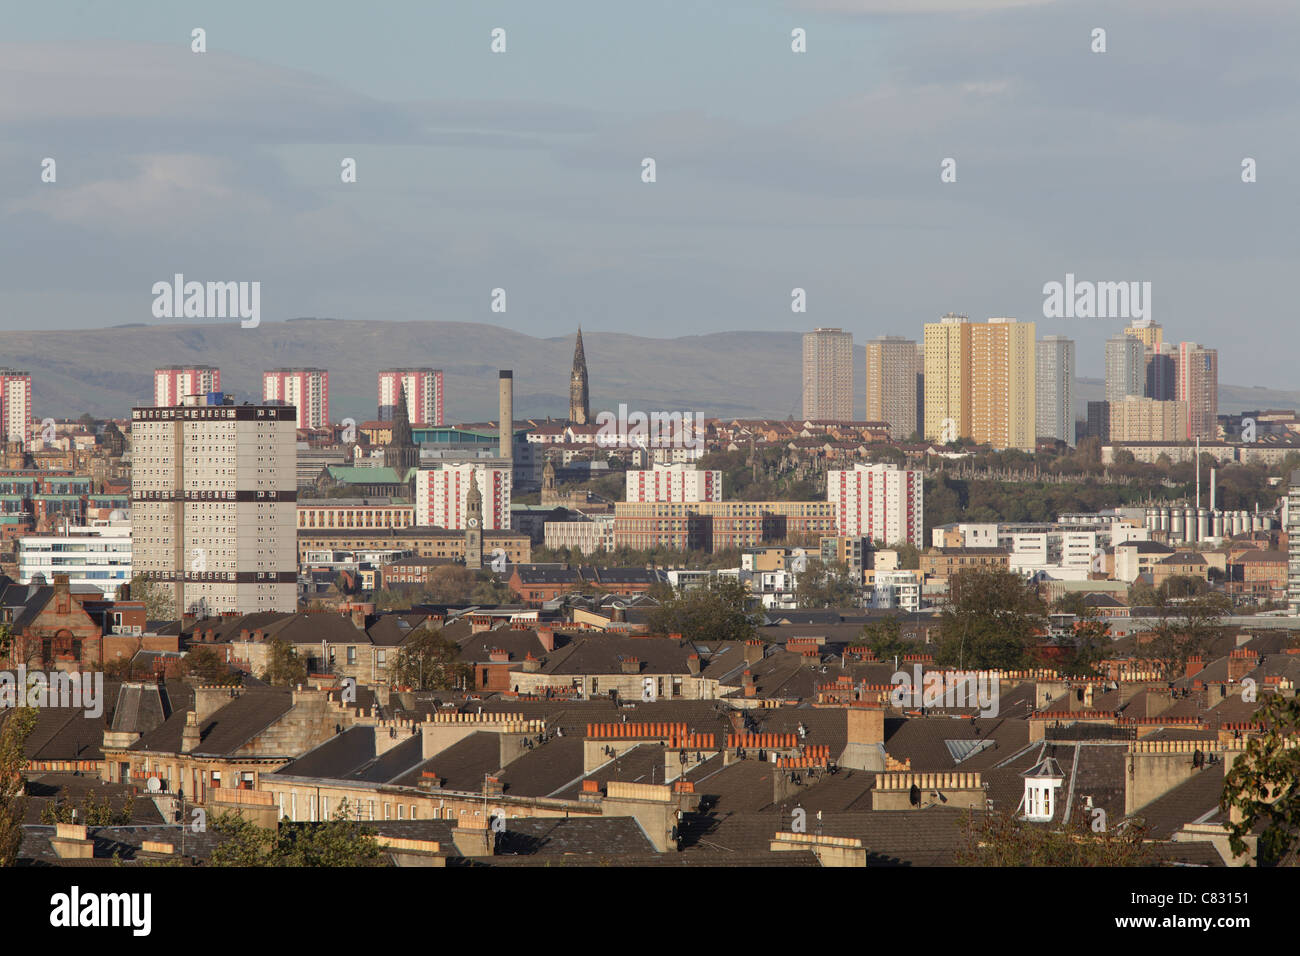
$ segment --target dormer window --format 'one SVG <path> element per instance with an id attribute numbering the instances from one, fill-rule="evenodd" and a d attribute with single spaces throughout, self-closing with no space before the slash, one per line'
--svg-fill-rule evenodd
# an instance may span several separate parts
<path id="1" fill-rule="evenodd" d="M 1056 808 L 1055 797 L 1065 778 L 1055 758 L 1045 756 L 1039 763 L 1024 774 L 1025 788 L 1019 810 L 1023 819 L 1034 822 L 1049 822 L 1054 818 Z"/>

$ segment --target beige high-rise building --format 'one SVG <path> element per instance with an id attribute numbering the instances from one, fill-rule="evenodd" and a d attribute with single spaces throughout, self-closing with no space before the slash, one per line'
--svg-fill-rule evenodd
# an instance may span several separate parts
<path id="1" fill-rule="evenodd" d="M 819 328 L 803 335 L 803 418 L 807 420 L 853 421 L 854 386 L 853 336 L 837 328 Z"/>
<path id="2" fill-rule="evenodd" d="M 949 313 L 938 322 L 925 324 L 923 341 L 924 357 L 924 436 L 927 441 L 943 442 L 971 436 L 971 331 L 974 326 L 966 315 Z"/>
<path id="3" fill-rule="evenodd" d="M 1035 323 L 1018 321 L 1011 318 L 990 318 L 987 324 L 974 326 L 972 330 L 972 405 L 972 436 L 978 443 L 991 445 L 994 449 L 1015 448 L 1031 451 L 1036 447 L 1037 424 L 1036 413 L 1036 374 Z"/>
<path id="4" fill-rule="evenodd" d="M 1187 404 L 1180 401 L 1161 401 L 1135 396 L 1128 396 L 1124 400 L 1110 403 L 1110 442 L 1176 442 L 1185 440 L 1187 429 Z"/>
<path id="5" fill-rule="evenodd" d="M 942 441 L 946 437 L 969 438 L 997 449 L 1014 448 L 1033 450 L 1036 443 L 1036 384 L 1035 323 L 993 317 L 984 324 L 971 323 L 967 316 L 951 315 L 925 326 L 926 365 L 925 370 L 926 439 Z"/>
<path id="6" fill-rule="evenodd" d="M 1162 335 L 1162 326 L 1151 319 L 1134 319 L 1130 325 L 1124 329 L 1124 333 L 1138 338 L 1147 350 L 1159 352 L 1163 340 Z"/>
<path id="7" fill-rule="evenodd" d="M 175 612 L 211 615 L 224 613 L 291 612 L 297 609 L 296 452 L 296 409 L 291 406 L 208 404 L 206 396 L 191 396 L 180 406 L 134 408 L 132 414 L 132 573 L 163 585 L 172 599 Z"/>
<path id="8" fill-rule="evenodd" d="M 866 344 L 865 380 L 866 384 L 866 421 L 884 421 L 889 424 L 891 437 L 895 440 L 907 439 L 917 428 L 917 378 L 922 369 L 917 344 L 912 340 L 897 336 L 883 336 Z"/>

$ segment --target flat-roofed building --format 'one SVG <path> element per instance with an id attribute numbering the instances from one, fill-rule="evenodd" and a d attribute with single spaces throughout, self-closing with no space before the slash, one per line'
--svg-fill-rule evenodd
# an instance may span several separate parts
<path id="1" fill-rule="evenodd" d="M 298 529 L 331 528 L 406 528 L 415 524 L 415 505 L 403 499 L 358 497 L 358 498 L 300 499 L 297 506 L 297 525 Z"/>
<path id="2" fill-rule="evenodd" d="M 853 335 L 838 328 L 819 328 L 803 335 L 803 415 L 805 419 L 840 421 L 853 421 L 854 387 Z"/>
<path id="3" fill-rule="evenodd" d="M 825 501 L 731 501 L 726 502 L 674 503 L 619 502 L 615 504 L 614 546 L 642 550 L 663 547 L 681 550 L 703 550 L 713 552 L 772 543 L 799 542 L 815 547 L 823 535 L 835 533 L 835 505 Z"/>
<path id="4" fill-rule="evenodd" d="M 867 343 L 865 372 L 866 392 L 866 420 L 887 422 L 890 428 L 890 436 L 895 440 L 904 440 L 918 430 L 917 382 L 923 371 L 923 363 L 915 341 L 899 336 L 882 336 Z"/>
<path id="5" fill-rule="evenodd" d="M 1135 396 L 1128 396 L 1124 400 L 1111 402 L 1109 416 L 1109 440 L 1113 442 L 1167 442 L 1180 441 L 1186 433 L 1187 405 L 1182 401 L 1161 401 Z"/>
<path id="6" fill-rule="evenodd" d="M 206 397 L 196 396 L 177 407 L 136 407 L 132 413 L 132 571 L 168 589 L 176 613 L 295 611 L 297 604 L 297 566 L 294 535 L 296 522 L 296 431 L 294 410 L 283 406 L 208 404 Z"/>

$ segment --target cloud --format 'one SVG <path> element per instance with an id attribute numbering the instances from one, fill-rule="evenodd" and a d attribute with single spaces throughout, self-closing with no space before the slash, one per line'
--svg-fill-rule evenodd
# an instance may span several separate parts
<path id="1" fill-rule="evenodd" d="M 128 175 L 75 184 L 68 169 L 61 170 L 58 187 L 43 186 L 6 204 L 7 213 L 30 211 L 45 215 L 58 222 L 114 232 L 149 231 L 188 231 L 213 225 L 215 220 L 232 220 L 270 211 L 271 205 L 252 191 L 239 188 L 231 164 L 210 156 L 178 154 L 141 156 L 134 160 L 135 169 Z"/>
<path id="2" fill-rule="evenodd" d="M 558 135 L 593 132 L 606 121 L 599 111 L 578 107 L 520 101 L 485 101 L 462 99 L 386 102 L 353 91 L 327 77 L 223 53 L 196 55 L 187 50 L 153 44 L 8 44 L 0 44 L 0 85 L 14 94 L 0 98 L 0 121 L 10 139 L 32 136 L 47 142 L 51 131 L 116 144 L 133 152 L 160 151 L 164 143 L 177 152 L 228 148 L 233 140 L 241 145 L 362 142 L 374 145 L 446 145 L 459 136 L 470 138 L 469 145 L 513 147 Z"/>

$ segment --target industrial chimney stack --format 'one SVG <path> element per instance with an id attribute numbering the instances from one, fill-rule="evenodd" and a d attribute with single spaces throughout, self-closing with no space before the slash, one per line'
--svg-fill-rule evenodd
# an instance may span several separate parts
<path id="1" fill-rule="evenodd" d="M 512 460 L 513 452 L 513 370 L 500 370 L 499 375 L 499 457 L 508 460 Z"/>

